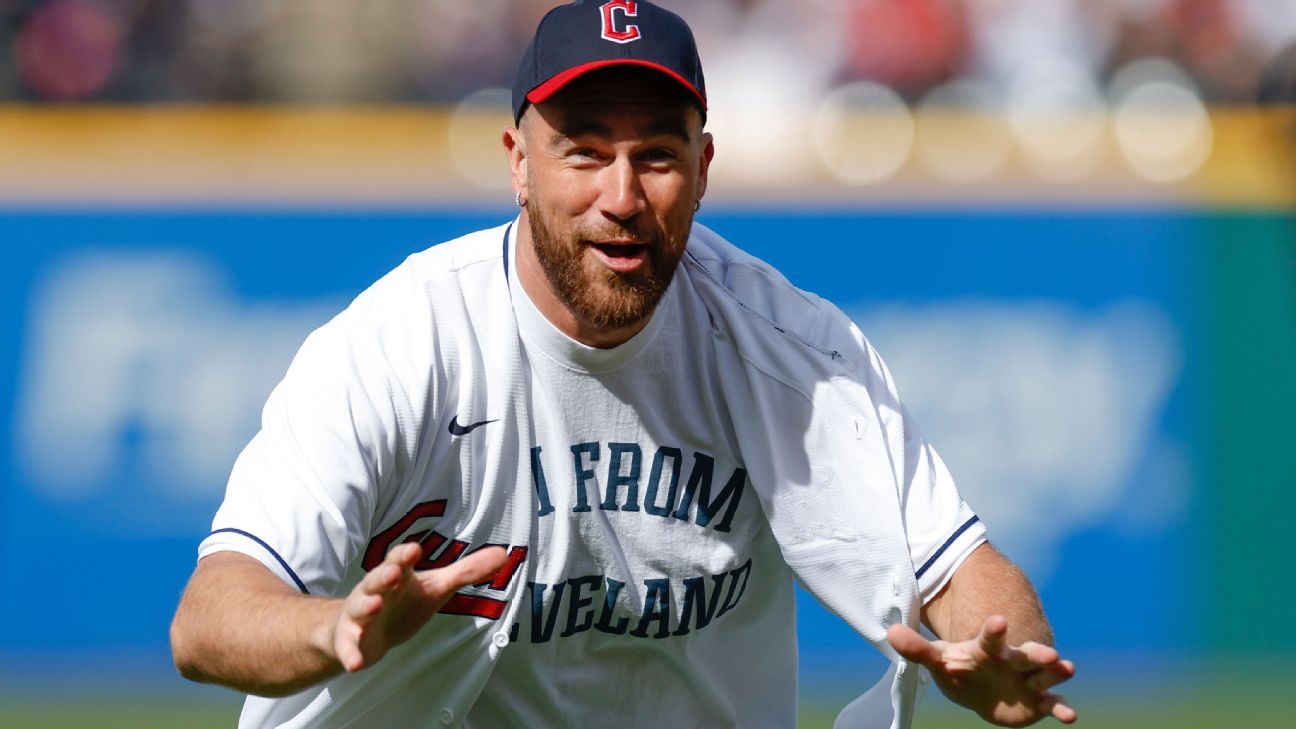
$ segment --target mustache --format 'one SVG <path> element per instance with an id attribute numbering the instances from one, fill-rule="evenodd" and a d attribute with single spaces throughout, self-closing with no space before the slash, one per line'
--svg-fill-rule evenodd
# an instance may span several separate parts
<path id="1" fill-rule="evenodd" d="M 649 228 L 639 228 L 613 224 L 608 226 L 602 226 L 595 228 L 584 228 L 573 231 L 573 238 L 586 243 L 621 238 L 632 238 L 646 244 L 652 245 L 661 241 L 661 231 Z"/>

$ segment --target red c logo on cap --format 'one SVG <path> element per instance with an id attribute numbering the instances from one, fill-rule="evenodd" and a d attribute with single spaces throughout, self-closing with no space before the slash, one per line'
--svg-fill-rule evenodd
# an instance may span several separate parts
<path id="1" fill-rule="evenodd" d="M 638 25 L 625 22 L 624 18 L 632 18 L 637 16 L 637 4 L 632 0 L 613 0 L 601 6 L 602 24 L 602 39 L 624 44 L 637 40 L 641 37 Z M 622 21 L 624 25 L 624 30 L 616 30 L 615 14 L 619 10 L 624 17 Z"/>

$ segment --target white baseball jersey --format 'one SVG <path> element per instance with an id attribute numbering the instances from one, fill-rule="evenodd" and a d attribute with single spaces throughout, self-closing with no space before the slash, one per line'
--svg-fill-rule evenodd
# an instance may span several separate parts
<path id="1" fill-rule="evenodd" d="M 917 623 L 917 610 L 986 536 L 935 452 L 915 430 L 880 359 L 843 313 L 697 224 L 676 276 L 646 328 L 612 350 L 589 348 L 561 334 L 535 307 L 516 280 L 513 225 L 468 235 L 411 257 L 308 339 L 265 407 L 262 429 L 236 462 L 226 497 L 199 555 L 230 549 L 252 556 L 305 594 L 342 596 L 396 544 L 417 540 L 425 550 L 419 569 L 445 565 L 489 543 L 508 547 L 509 563 L 493 580 L 461 591 L 421 632 L 373 666 L 281 699 L 248 698 L 240 727 L 461 726 L 482 728 L 562 725 L 794 727 L 797 681 L 793 577 L 897 663 L 868 701 L 844 711 L 839 726 L 907 727 L 919 679 L 884 641 L 890 623 Z"/>

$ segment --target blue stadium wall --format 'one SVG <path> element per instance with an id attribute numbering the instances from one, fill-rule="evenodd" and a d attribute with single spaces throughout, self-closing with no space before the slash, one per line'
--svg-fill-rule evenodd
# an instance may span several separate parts
<path id="1" fill-rule="evenodd" d="M 734 206 L 704 211 L 699 220 L 781 269 L 794 284 L 823 295 L 854 316 L 888 361 L 919 424 L 938 446 L 995 540 L 1036 579 L 1063 647 L 1111 678 L 1156 659 L 1189 662 L 1219 654 L 1289 656 L 1296 642 L 1290 633 L 1260 636 L 1236 619 L 1292 600 L 1285 534 L 1295 486 L 1296 256 L 1292 214 L 1260 211 L 1203 213 L 1172 209 L 936 211 L 890 214 L 847 209 L 819 211 Z M 185 209 L 140 207 L 0 210 L 0 625 L 0 679 L 41 683 L 56 676 L 117 674 L 171 682 L 167 625 L 238 450 L 257 429 L 260 405 L 303 337 L 412 251 L 506 219 L 509 209 L 446 210 Z M 806 687 L 848 688 L 869 682 L 882 665 L 869 648 L 803 594 L 798 620 Z"/>

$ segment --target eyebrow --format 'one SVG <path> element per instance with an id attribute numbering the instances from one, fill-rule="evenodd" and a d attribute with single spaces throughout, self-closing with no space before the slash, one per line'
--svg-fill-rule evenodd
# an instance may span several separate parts
<path id="1" fill-rule="evenodd" d="M 564 140 L 588 135 L 606 137 L 612 136 L 612 131 L 609 126 L 595 119 L 587 118 L 564 122 L 556 132 L 552 140 L 552 144 L 557 144 Z M 687 143 L 691 141 L 687 127 L 682 120 L 666 117 L 660 117 L 652 122 L 647 129 L 648 137 L 663 136 L 670 136 L 675 137 Z"/>

